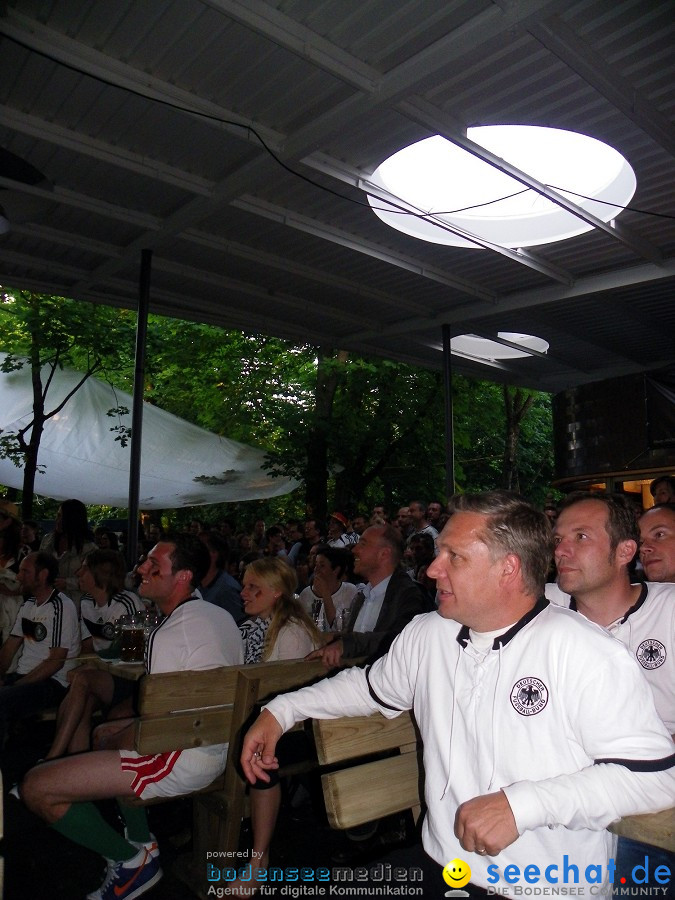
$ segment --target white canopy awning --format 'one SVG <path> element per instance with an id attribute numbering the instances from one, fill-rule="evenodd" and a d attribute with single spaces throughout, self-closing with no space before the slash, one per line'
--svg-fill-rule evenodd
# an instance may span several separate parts
<path id="1" fill-rule="evenodd" d="M 139 505 L 141 509 L 171 508 L 274 497 L 288 493 L 300 484 L 294 479 L 270 476 L 263 468 L 264 451 L 212 434 L 157 407 L 144 403 L 143 431 Z M 128 502 L 130 447 L 122 447 L 111 428 L 119 424 L 131 427 L 132 397 L 91 376 L 59 413 L 46 423 L 41 443 L 38 463 L 42 470 L 36 475 L 35 492 L 59 500 L 76 498 L 87 504 L 102 504 L 127 508 Z M 21 370 L 7 374 L 0 372 L 0 427 L 3 435 L 14 433 L 32 420 L 33 400 L 30 367 L 27 361 Z M 81 373 L 67 369 L 56 372 L 48 394 L 47 411 L 55 408 L 81 378 Z M 0 484 L 22 489 L 24 471 L 8 459 L 0 459 Z M 107 415 L 108 410 L 127 406 L 129 414 L 112 418 Z"/>

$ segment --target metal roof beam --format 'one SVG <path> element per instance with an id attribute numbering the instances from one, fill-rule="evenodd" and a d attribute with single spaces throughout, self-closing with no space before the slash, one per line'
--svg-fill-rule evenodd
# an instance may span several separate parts
<path id="1" fill-rule="evenodd" d="M 29 135 L 40 140 L 47 140 L 55 145 L 124 170 L 174 186 L 193 194 L 204 196 L 209 196 L 214 186 L 214 182 L 184 171 L 143 154 L 139 154 L 63 127 L 47 120 L 23 113 L 6 106 L 0 106 L 0 124 L 20 133 Z"/>
<path id="2" fill-rule="evenodd" d="M 624 78 L 585 41 L 556 15 L 550 22 L 531 23 L 527 28 L 530 34 L 585 81 L 590 84 L 612 104 L 671 155 L 675 157 L 675 128 L 669 119 L 628 81 Z"/>
<path id="3" fill-rule="evenodd" d="M 282 47 L 311 62 L 330 74 L 363 91 L 371 93 L 377 90 L 382 77 L 382 73 L 315 32 L 261 0 L 201 0 L 208 6 L 262 35 Z"/>
<path id="4" fill-rule="evenodd" d="M 238 198 L 231 203 L 235 207 L 332 242 L 364 254 L 454 289 L 470 296 L 479 297 L 487 302 L 494 301 L 495 295 L 486 289 L 482 290 L 473 284 L 440 269 L 426 265 L 419 260 L 406 254 L 392 253 L 382 247 L 355 234 L 350 233 L 296 212 L 249 195 Z M 420 306 L 420 312 L 425 309 Z"/>
<path id="5" fill-rule="evenodd" d="M 502 296 L 494 304 L 475 304 L 467 311 L 466 307 L 457 307 L 421 321 L 414 317 L 404 319 L 394 324 L 381 328 L 380 333 L 387 336 L 416 333 L 447 323 L 468 322 L 474 323 L 484 317 L 515 310 L 541 307 L 548 304 L 589 294 L 599 293 L 613 289 L 675 276 L 675 258 L 664 262 L 662 266 L 644 265 L 601 274 L 588 276 L 577 280 L 572 287 L 555 286 L 534 289 Z M 371 332 L 364 330 L 348 337 L 355 339 L 366 338 Z"/>

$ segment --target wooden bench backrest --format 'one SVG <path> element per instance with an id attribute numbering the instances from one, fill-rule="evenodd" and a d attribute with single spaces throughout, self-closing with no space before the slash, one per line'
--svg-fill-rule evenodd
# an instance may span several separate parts
<path id="1" fill-rule="evenodd" d="M 154 753 L 227 742 L 235 742 L 256 705 L 280 692 L 304 685 L 326 675 L 322 661 L 287 660 L 246 666 L 233 666 L 201 671 L 175 672 L 149 675 L 142 678 L 139 694 L 139 717 L 136 723 L 135 749 L 142 753 Z"/>
<path id="2" fill-rule="evenodd" d="M 234 666 L 202 671 L 177 672 L 148 675 L 142 679 L 139 696 L 139 717 L 136 722 L 135 748 L 139 753 L 148 754 L 228 742 L 232 732 L 237 686 L 241 667 Z"/>
<path id="3" fill-rule="evenodd" d="M 394 719 L 388 719 L 378 713 L 368 717 L 350 717 L 314 721 L 314 733 L 320 765 L 329 765 L 351 761 L 350 766 L 322 775 L 323 792 L 329 821 L 333 828 L 346 829 L 412 808 L 415 818 L 420 814 L 423 794 L 418 756 L 421 752 L 421 746 L 411 713 L 405 713 Z M 400 754 L 376 760 L 367 759 L 373 755 L 398 750 Z"/>

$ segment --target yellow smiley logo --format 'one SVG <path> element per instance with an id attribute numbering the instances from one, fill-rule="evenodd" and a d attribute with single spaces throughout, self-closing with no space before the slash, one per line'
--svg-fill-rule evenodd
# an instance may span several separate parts
<path id="1" fill-rule="evenodd" d="M 471 877 L 471 870 L 468 864 L 461 859 L 455 858 L 446 864 L 443 870 L 443 880 L 452 888 L 460 888 L 467 884 Z"/>

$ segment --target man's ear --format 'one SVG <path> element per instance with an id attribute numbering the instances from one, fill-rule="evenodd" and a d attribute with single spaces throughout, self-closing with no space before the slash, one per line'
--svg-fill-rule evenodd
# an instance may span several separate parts
<path id="1" fill-rule="evenodd" d="M 510 581 L 520 576 L 521 570 L 521 562 L 519 557 L 513 553 L 507 553 L 501 560 L 501 576 L 508 581 Z"/>
<path id="2" fill-rule="evenodd" d="M 637 552 L 638 546 L 636 540 L 623 540 L 618 543 L 615 553 L 616 559 L 622 565 L 629 565 Z"/>

